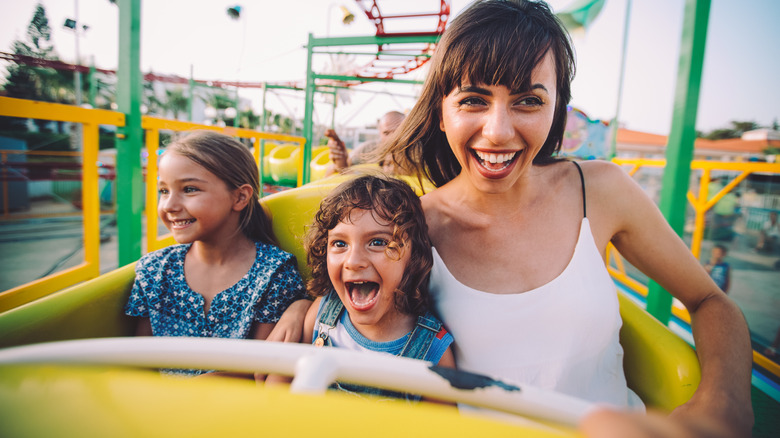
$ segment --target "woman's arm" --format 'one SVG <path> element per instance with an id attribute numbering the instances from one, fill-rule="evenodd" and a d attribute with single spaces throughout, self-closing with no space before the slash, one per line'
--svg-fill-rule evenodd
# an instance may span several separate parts
<path id="1" fill-rule="evenodd" d="M 152 328 L 151 325 L 151 321 L 149 317 L 138 317 L 138 321 L 137 323 L 135 336 L 153 336 Z"/>
<path id="2" fill-rule="evenodd" d="M 321 298 L 317 298 L 313 303 L 307 300 L 301 300 L 306 301 L 310 304 L 305 315 L 303 327 L 303 335 L 300 343 L 311 344 L 312 340 L 312 335 L 314 323 Z M 290 377 L 276 374 L 269 374 L 265 380 L 266 385 L 276 385 L 281 383 L 285 383 L 289 384 L 292 380 Z"/>
<path id="3" fill-rule="evenodd" d="M 313 333 L 317 315 L 322 297 L 318 297 L 311 305 L 306 314 L 303 327 L 303 334 L 302 338 L 301 343 L 307 344 L 311 344 L 313 341 Z"/>
<path id="4" fill-rule="evenodd" d="M 672 418 L 680 418 L 687 422 L 716 424 L 732 436 L 749 436 L 754 421 L 750 397 L 751 383 L 752 353 L 748 328 L 739 308 L 715 284 L 684 243 L 672 229 L 655 205 L 634 180 L 614 164 L 600 163 L 595 166 L 582 166 L 590 170 L 586 174 L 588 212 L 594 211 L 595 221 L 601 238 L 608 238 L 628 261 L 647 275 L 684 304 L 691 315 L 692 331 L 702 371 L 702 380 L 692 399 L 672 412 Z M 598 225 L 602 218 L 605 226 Z"/>
<path id="5" fill-rule="evenodd" d="M 278 342 L 300 342 L 301 338 L 301 332 L 306 314 L 312 302 L 307 299 L 302 299 L 294 302 L 288 307 L 282 315 L 272 331 L 268 334 L 266 340 Z"/>

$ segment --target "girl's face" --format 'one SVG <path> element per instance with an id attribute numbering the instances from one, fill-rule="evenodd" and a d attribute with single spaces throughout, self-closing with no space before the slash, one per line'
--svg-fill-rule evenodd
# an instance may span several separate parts
<path id="1" fill-rule="evenodd" d="M 365 335 L 385 329 L 391 333 L 403 316 L 395 307 L 393 295 L 400 284 L 411 253 L 409 245 L 401 251 L 402 255 L 397 260 L 387 255 L 399 256 L 399 251 L 386 251 L 392 238 L 393 224 L 377 221 L 371 211 L 357 209 L 328 232 L 327 249 L 327 266 L 330 280 L 347 311 L 354 326 Z"/>
<path id="2" fill-rule="evenodd" d="M 509 90 L 506 86 L 463 83 L 461 87 L 453 90 L 443 99 L 440 128 L 446 135 L 449 144 L 462 168 L 461 175 L 467 176 L 474 186 L 487 193 L 502 193 L 512 186 L 529 166 L 547 139 L 553 120 L 557 98 L 555 67 L 552 55 L 548 52 L 532 73 L 530 90 Z"/>
<path id="3" fill-rule="evenodd" d="M 219 241 L 230 237 L 238 231 L 238 224 L 241 202 L 239 189 L 231 191 L 223 181 L 200 165 L 185 157 L 174 152 L 166 152 L 159 162 L 158 178 L 158 215 L 164 224 L 172 233 L 175 240 L 180 243 L 191 243 L 195 241 Z"/>

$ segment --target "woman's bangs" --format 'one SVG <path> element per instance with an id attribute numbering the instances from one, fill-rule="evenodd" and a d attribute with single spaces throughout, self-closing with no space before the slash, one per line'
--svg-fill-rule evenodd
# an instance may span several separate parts
<path id="1" fill-rule="evenodd" d="M 538 44 L 537 38 L 532 38 L 533 42 L 529 45 L 522 36 L 508 37 L 517 33 L 513 31 L 508 32 L 500 27 L 476 36 L 470 36 L 453 43 L 442 66 L 443 85 L 446 89 L 441 91 L 445 96 L 455 88 L 466 84 L 501 85 L 515 91 L 530 89 L 531 74 L 536 65 L 542 60 L 550 44 Z"/>

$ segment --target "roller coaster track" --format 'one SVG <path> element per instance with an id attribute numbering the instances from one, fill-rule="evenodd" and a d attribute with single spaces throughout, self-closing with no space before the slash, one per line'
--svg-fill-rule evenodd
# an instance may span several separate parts
<path id="1" fill-rule="evenodd" d="M 362 9 L 370 21 L 376 26 L 376 37 L 407 36 L 440 36 L 444 30 L 450 15 L 450 7 L 449 0 L 439 0 L 438 10 L 430 12 L 390 14 L 383 13 L 379 6 L 380 0 L 354 0 Z M 396 75 L 406 74 L 420 67 L 429 60 L 436 44 L 424 44 L 415 55 L 414 50 L 406 47 L 397 48 L 392 44 L 384 44 L 378 46 L 377 54 L 372 61 L 351 73 L 358 77 L 392 78 Z M 435 29 L 427 31 L 413 30 L 389 31 L 393 24 L 404 21 L 411 21 L 411 19 L 433 19 L 435 23 Z M 389 6 L 393 2 L 384 2 Z"/>
<path id="2" fill-rule="evenodd" d="M 362 9 L 368 19 L 376 26 L 376 37 L 388 37 L 439 36 L 444 30 L 450 15 L 450 7 L 449 0 L 436 0 L 438 10 L 423 12 L 384 14 L 378 3 L 382 3 L 392 9 L 394 1 L 368 0 L 355 0 L 356 4 Z M 378 44 L 376 53 L 372 53 L 373 59 L 367 63 L 346 73 L 346 75 L 355 77 L 357 81 L 343 85 L 353 85 L 360 82 L 360 78 L 383 78 L 388 79 L 411 72 L 425 64 L 435 48 L 435 44 L 428 43 L 416 44 L 388 44 Z M 89 73 L 90 67 L 82 65 L 72 64 L 57 60 L 45 59 L 22 55 L 0 52 L 0 59 L 31 66 L 84 73 Z M 194 79 L 196 83 L 213 87 L 264 88 L 264 82 L 248 82 Z M 149 72 L 144 75 L 144 81 L 180 84 L 188 84 L 190 79 L 174 75 L 164 75 Z M 427 26 L 435 23 L 433 30 L 420 30 L 408 25 L 410 21 L 422 22 Z M 95 71 L 109 75 L 115 75 L 117 70 L 95 68 Z M 434 0 L 421 0 L 427 7 Z M 404 30 L 392 30 L 395 25 Z"/>

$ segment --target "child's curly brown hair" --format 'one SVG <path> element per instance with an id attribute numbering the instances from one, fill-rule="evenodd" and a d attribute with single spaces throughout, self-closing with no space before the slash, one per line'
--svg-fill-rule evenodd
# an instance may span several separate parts
<path id="1" fill-rule="evenodd" d="M 400 180 L 380 175 L 363 175 L 342 183 L 329 194 L 321 203 L 313 224 L 307 233 L 305 240 L 305 248 L 307 252 L 307 260 L 312 272 L 312 278 L 308 283 L 309 293 L 314 296 L 326 296 L 333 288 L 328 272 L 327 263 L 327 252 L 328 232 L 350 215 L 354 209 L 371 211 L 375 218 L 385 220 L 393 225 L 393 236 L 385 254 L 395 260 L 399 259 L 405 250 L 411 250 L 410 258 L 401 281 L 394 297 L 395 307 L 400 312 L 413 315 L 423 315 L 429 307 L 428 276 L 433 264 L 431 245 L 420 200 L 408 184 Z"/>

